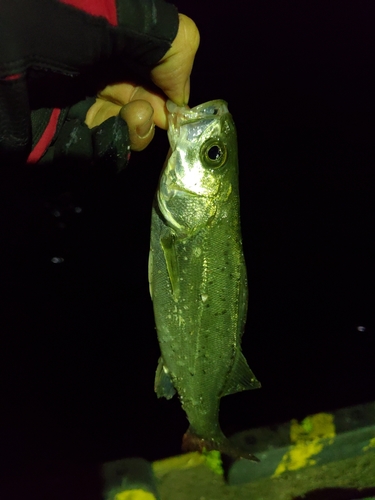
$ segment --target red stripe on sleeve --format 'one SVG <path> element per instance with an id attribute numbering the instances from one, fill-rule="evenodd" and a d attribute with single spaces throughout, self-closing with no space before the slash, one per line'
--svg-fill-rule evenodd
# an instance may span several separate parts
<path id="1" fill-rule="evenodd" d="M 117 10 L 116 5 L 116 0 L 60 0 L 60 2 L 70 5 L 87 13 L 94 16 L 99 16 L 104 17 L 111 25 L 118 26 Z"/>
<path id="2" fill-rule="evenodd" d="M 32 151 L 31 151 L 27 160 L 27 163 L 35 163 L 40 160 L 40 159 L 50 144 L 55 134 L 58 120 L 61 110 L 56 108 L 52 112 L 49 122 L 41 137 L 36 145 Z"/>
<path id="3" fill-rule="evenodd" d="M 18 73 L 18 74 L 9 75 L 3 78 L 3 80 L 8 81 L 15 80 L 20 78 L 24 75 L 22 73 Z"/>

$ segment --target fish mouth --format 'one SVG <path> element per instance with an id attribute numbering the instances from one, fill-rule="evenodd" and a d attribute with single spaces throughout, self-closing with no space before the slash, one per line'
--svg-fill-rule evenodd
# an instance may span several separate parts
<path id="1" fill-rule="evenodd" d="M 216 100 L 212 100 L 194 107 L 190 108 L 187 106 L 180 107 L 171 101 L 167 101 L 167 109 L 170 115 L 175 115 L 177 124 L 181 125 L 183 124 L 192 122 L 206 118 L 210 117 L 217 118 L 225 114 L 229 113 L 228 108 L 227 102 L 223 100 L 218 99 Z"/>
<path id="2" fill-rule="evenodd" d="M 168 134 L 170 145 L 174 147 L 180 136 L 181 128 L 189 124 L 200 122 L 201 120 L 210 121 L 221 121 L 222 116 L 229 114 L 227 102 L 223 100 L 213 100 L 206 103 L 190 108 L 187 106 L 178 106 L 171 101 L 167 101 L 168 119 Z"/>

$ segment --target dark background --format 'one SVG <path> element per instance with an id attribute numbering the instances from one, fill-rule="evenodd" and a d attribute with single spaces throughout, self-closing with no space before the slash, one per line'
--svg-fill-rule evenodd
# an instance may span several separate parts
<path id="1" fill-rule="evenodd" d="M 375 105 L 374 94 L 375 8 L 372 1 L 341 2 L 217 1 L 208 4 L 192 0 L 176 2 L 178 8 L 196 21 L 201 33 L 201 44 L 192 77 L 191 106 L 216 98 L 225 99 L 238 127 L 242 228 L 249 277 L 250 301 L 243 348 L 250 365 L 263 385 L 261 390 L 234 395 L 221 400 L 221 423 L 226 434 L 373 400 L 374 390 L 375 207 Z M 159 132 L 147 151 L 133 155 L 128 170 L 119 176 L 96 179 L 36 169 L 13 183 L 3 183 L 1 307 L 1 385 L 1 445 L 6 457 L 74 459 L 103 461 L 129 456 L 156 459 L 178 453 L 187 422 L 178 400 L 157 400 L 152 387 L 159 353 L 147 280 L 151 202 L 168 147 L 166 133 Z"/>

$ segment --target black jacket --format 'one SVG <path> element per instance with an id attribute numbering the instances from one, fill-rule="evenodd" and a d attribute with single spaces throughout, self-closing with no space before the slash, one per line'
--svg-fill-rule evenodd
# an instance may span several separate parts
<path id="1" fill-rule="evenodd" d="M 83 123 L 87 111 L 97 91 L 109 83 L 134 78 L 141 82 L 148 79 L 150 70 L 165 54 L 176 35 L 178 27 L 178 15 L 175 7 L 161 0 L 13 0 L 3 3 L 0 12 L 0 163 L 28 162 L 33 163 L 52 159 L 65 141 L 58 141 L 59 135 L 67 136 L 75 125 L 84 139 L 80 141 L 86 155 L 93 154 L 91 141 L 95 141 L 95 130 L 89 131 Z M 126 137 L 126 125 L 115 117 L 103 124 L 104 128 L 120 127 Z"/>

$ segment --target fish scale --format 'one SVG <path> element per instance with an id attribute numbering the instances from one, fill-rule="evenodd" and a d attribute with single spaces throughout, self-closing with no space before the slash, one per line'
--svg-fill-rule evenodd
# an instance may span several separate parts
<path id="1" fill-rule="evenodd" d="M 152 211 L 149 275 L 150 288 L 161 355 L 155 378 L 155 387 L 158 397 L 171 398 L 176 391 L 190 424 L 183 441 L 186 449 L 216 449 L 235 457 L 256 458 L 247 451 L 235 449 L 220 430 L 219 411 L 220 398 L 226 395 L 261 386 L 243 356 L 240 345 L 247 313 L 247 283 L 245 262 L 242 247 L 239 212 L 238 167 L 236 133 L 233 120 L 224 101 L 215 100 L 190 109 L 168 103 L 169 117 L 168 133 L 171 149 L 161 175 Z"/>

